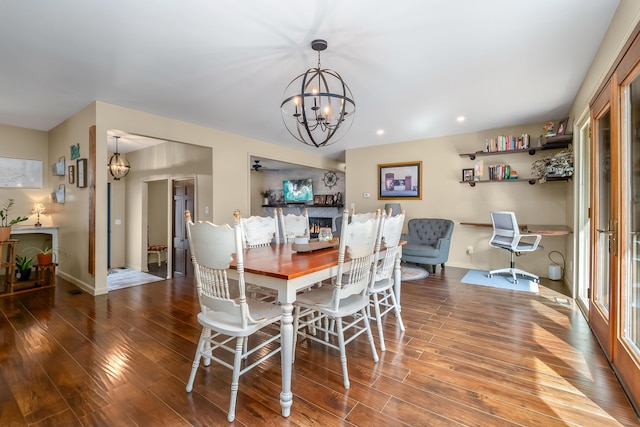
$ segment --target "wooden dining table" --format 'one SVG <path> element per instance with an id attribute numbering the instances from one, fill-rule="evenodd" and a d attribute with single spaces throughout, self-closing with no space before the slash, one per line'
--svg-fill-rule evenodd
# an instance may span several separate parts
<path id="1" fill-rule="evenodd" d="M 293 304 L 296 299 L 297 292 L 317 283 L 336 276 L 338 265 L 338 247 L 328 248 L 310 252 L 296 252 L 293 248 L 291 243 L 281 243 L 268 246 L 248 249 L 244 249 L 244 274 L 246 282 L 254 284 L 277 291 L 280 305 L 282 310 L 281 331 L 281 352 L 282 390 L 280 394 L 280 400 L 283 416 L 288 417 L 293 403 L 291 385 L 293 345 Z M 400 307 L 400 261 L 401 251 L 398 251 L 394 274 L 394 289 L 396 293 L 398 306 Z M 237 279 L 235 265 L 233 262 L 228 276 L 233 279 Z"/>

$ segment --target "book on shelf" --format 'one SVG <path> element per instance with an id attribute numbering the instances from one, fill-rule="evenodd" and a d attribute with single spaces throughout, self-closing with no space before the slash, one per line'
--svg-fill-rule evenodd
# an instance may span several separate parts
<path id="1" fill-rule="evenodd" d="M 510 136 L 499 136 L 495 138 L 491 138 L 486 140 L 486 152 L 508 151 L 526 149 L 530 147 L 530 136 L 527 134 L 523 134 L 519 136 L 508 135 Z"/>

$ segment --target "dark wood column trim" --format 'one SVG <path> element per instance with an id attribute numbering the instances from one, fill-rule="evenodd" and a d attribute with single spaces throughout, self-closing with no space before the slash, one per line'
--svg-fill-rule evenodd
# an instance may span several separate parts
<path id="1" fill-rule="evenodd" d="M 89 202 L 89 243 L 88 266 L 88 272 L 95 276 L 96 233 L 96 193 L 95 189 L 96 173 L 96 125 L 90 127 L 88 172 Z"/>

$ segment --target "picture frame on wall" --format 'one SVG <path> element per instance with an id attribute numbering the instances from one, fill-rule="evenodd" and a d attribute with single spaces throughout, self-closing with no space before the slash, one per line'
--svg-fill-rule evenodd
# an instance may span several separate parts
<path id="1" fill-rule="evenodd" d="M 403 199 L 422 200 L 422 186 L 421 181 L 422 177 L 421 173 L 422 165 L 422 161 L 412 162 L 381 164 L 378 165 L 378 200 Z"/>
<path id="2" fill-rule="evenodd" d="M 560 121 L 559 121 L 559 122 L 556 134 L 556 136 L 561 136 L 565 134 L 567 130 L 566 128 L 568 123 L 568 117 Z"/>
<path id="3" fill-rule="evenodd" d="M 77 187 L 82 188 L 87 187 L 87 158 L 82 158 L 77 160 L 76 166 L 77 172 Z"/>
<path id="4" fill-rule="evenodd" d="M 462 181 L 465 182 L 473 181 L 474 179 L 474 169 L 472 168 L 464 168 L 466 169 L 462 169 Z"/>
<path id="5" fill-rule="evenodd" d="M 73 165 L 69 165 L 68 168 L 68 180 L 69 184 L 74 184 L 75 182 L 75 166 Z"/>

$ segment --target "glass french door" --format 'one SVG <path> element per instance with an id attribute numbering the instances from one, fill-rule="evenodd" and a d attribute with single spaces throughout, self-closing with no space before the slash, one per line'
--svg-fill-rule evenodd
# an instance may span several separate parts
<path id="1" fill-rule="evenodd" d="M 592 242 L 591 246 L 592 256 L 591 264 L 592 268 L 592 285 L 590 297 L 589 321 L 604 351 L 611 360 L 612 354 L 613 337 L 612 308 L 613 296 L 612 292 L 615 288 L 615 267 L 617 252 L 617 229 L 615 204 L 613 195 L 617 194 L 617 182 L 611 167 L 615 166 L 612 162 L 612 129 L 611 84 L 602 93 L 592 108 L 592 161 L 591 204 L 593 208 L 592 217 Z"/>
<path id="2" fill-rule="evenodd" d="M 635 407 L 640 409 L 640 37 L 628 51 L 628 55 L 637 55 L 631 58 L 624 57 L 613 72 L 609 83 L 591 105 L 592 139 L 591 219 L 592 227 L 591 252 L 591 288 L 589 303 L 589 321 L 595 334 Z"/>

